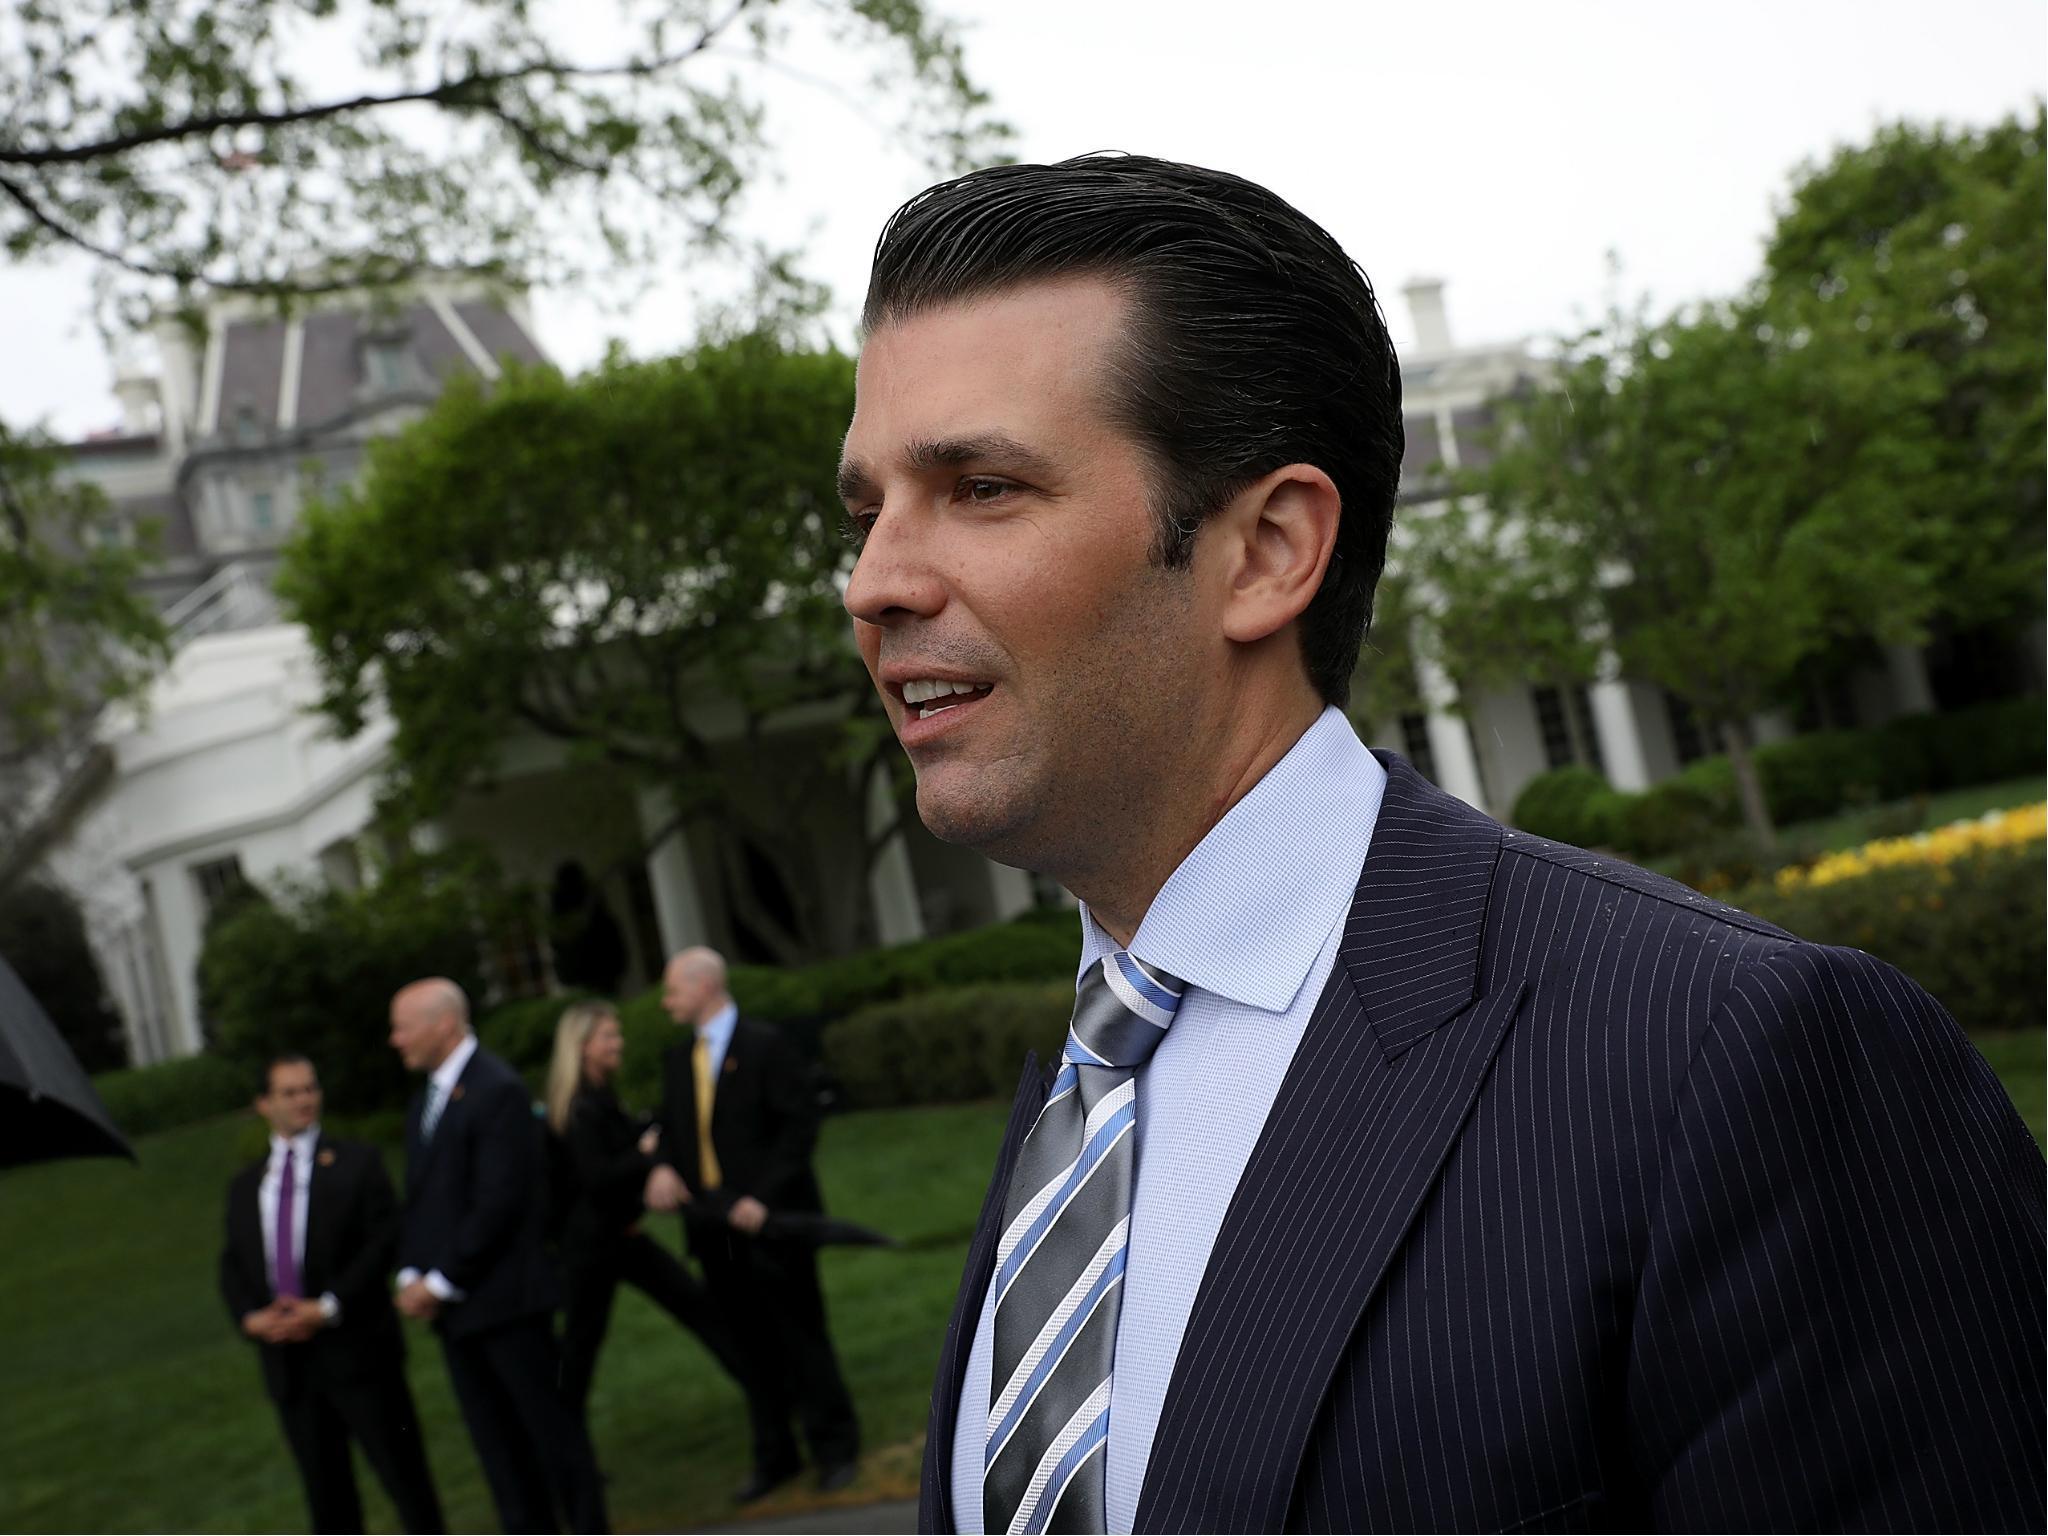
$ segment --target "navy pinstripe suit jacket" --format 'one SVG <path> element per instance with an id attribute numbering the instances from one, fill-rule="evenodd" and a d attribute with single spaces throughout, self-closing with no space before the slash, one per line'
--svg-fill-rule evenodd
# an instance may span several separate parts
<path id="1" fill-rule="evenodd" d="M 1814 946 L 1655 875 L 1500 827 L 1381 753 L 1391 778 L 1335 967 L 1222 1223 L 1166 1395 L 1136 1517 L 1139 1531 L 2044 1529 L 2044 1164 L 1990 1069 L 1936 1002 L 1897 971 L 1858 952 Z M 951 1530 L 951 1436 L 1011 1165 L 1050 1081 L 1031 1064 L 1018 1094 L 944 1344 L 924 1455 L 922 1529 Z"/>

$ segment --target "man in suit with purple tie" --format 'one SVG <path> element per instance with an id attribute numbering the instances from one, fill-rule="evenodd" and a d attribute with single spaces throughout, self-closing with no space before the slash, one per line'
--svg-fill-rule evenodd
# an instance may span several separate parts
<path id="1" fill-rule="evenodd" d="M 876 249 L 840 490 L 860 553 L 845 594 L 860 649 L 916 772 L 919 815 L 937 836 L 1056 879 L 1082 898 L 1082 971 L 1061 1059 L 1025 1069 L 943 1347 L 926 1442 L 921 1526 L 960 1531 L 2043 1528 L 2043 1159 L 1992 1074 L 1937 1003 L 1895 970 L 1859 953 L 1812 945 L 1660 877 L 1504 828 L 1358 740 L 1343 712 L 1385 557 L 1403 450 L 1400 371 L 1367 279 L 1326 231 L 1267 189 L 1223 173 L 1141 157 L 1091 156 L 1060 164 L 993 167 L 925 191 L 892 216 Z"/>
<path id="2" fill-rule="evenodd" d="M 265 1385 L 277 1409 L 304 1487 L 314 1531 L 352 1533 L 365 1527 L 350 1451 L 350 1437 L 359 1442 L 410 1532 L 441 1531 L 444 1524 L 405 1374 L 403 1338 L 388 1290 L 398 1235 L 398 1204 L 377 1150 L 365 1144 L 330 1136 L 319 1125 L 323 1097 L 312 1061 L 287 1053 L 268 1062 L 256 1108 L 272 1129 L 267 1155 L 238 1174 L 229 1187 L 220 1275 L 222 1296 L 239 1330 L 257 1345 Z"/>

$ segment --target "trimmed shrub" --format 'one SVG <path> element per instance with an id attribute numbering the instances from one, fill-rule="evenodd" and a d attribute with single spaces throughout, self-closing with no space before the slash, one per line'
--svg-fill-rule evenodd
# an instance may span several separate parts
<path id="1" fill-rule="evenodd" d="M 2038 842 L 2026 847 L 1989 850 L 1942 865 L 1895 866 L 1830 884 L 1783 890 L 1772 883 L 1754 885 L 1725 898 L 1732 903 L 1811 941 L 1859 948 L 1898 967 L 1934 995 L 1966 1030 L 2043 1027 L 2044 974 L 2048 974 L 2048 895 L 2044 895 L 2044 847 Z"/>
<path id="2" fill-rule="evenodd" d="M 1582 765 L 1569 765 L 1537 775 L 1524 787 L 1511 810 L 1512 823 L 1531 834 L 1583 847 L 1608 846 L 1617 840 L 1611 816 L 1632 797 L 1618 796 L 1597 771 Z"/>
<path id="3" fill-rule="evenodd" d="M 1877 732 L 1816 732 L 1761 746 L 1752 755 L 1774 822 L 1791 823 L 1828 816 L 1848 805 L 1871 803 L 1882 797 L 1883 783 L 1877 758 L 1880 742 Z"/>
<path id="4" fill-rule="evenodd" d="M 274 898 L 258 895 L 233 903 L 210 922 L 199 964 L 201 1004 L 217 1054 L 251 1075 L 276 1051 L 301 1051 L 315 1062 L 330 1109 L 342 1114 L 384 1109 L 405 1103 L 413 1087 L 388 1041 L 388 1002 L 400 985 L 425 976 L 446 975 L 479 997 L 478 871 L 450 860 L 417 860 L 398 865 L 373 887 L 354 892 L 286 886 Z"/>
<path id="5" fill-rule="evenodd" d="M 1609 812 L 1613 844 L 1641 856 L 1652 857 L 1672 852 L 1712 836 L 1721 824 L 1719 811 L 1710 795 L 1681 777 L 1673 777 L 1640 794 L 1615 797 L 1621 802 Z"/>
<path id="6" fill-rule="evenodd" d="M 1073 998 L 1071 982 L 997 985 L 950 989 L 867 1007 L 824 1030 L 824 1065 L 841 1087 L 847 1107 L 867 1109 L 918 1103 L 956 1102 L 1009 1093 L 1027 1051 L 1037 1050 L 1043 1060 L 1058 1051 L 1067 1029 Z"/>
<path id="7" fill-rule="evenodd" d="M 501 1005 L 475 1021 L 475 1029 L 481 1044 L 506 1060 L 525 1077 L 538 1096 L 551 1060 L 556 1029 L 564 1010 L 587 994 L 571 992 L 559 995 L 522 999 Z"/>
<path id="8" fill-rule="evenodd" d="M 97 1075 L 92 1082 L 118 1128 L 132 1138 L 179 1127 L 246 1109 L 258 1094 L 257 1072 L 244 1069 L 210 1052 L 142 1067 L 122 1069 Z"/>

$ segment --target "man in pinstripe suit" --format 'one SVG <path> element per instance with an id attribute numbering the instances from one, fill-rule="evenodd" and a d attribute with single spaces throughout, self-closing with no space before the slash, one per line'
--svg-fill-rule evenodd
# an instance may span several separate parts
<path id="1" fill-rule="evenodd" d="M 1059 1063 L 1027 1064 L 947 1334 L 931 1412 L 920 1519 L 929 1530 L 2036 1529 L 2043 1528 L 2043 1160 L 1987 1068 L 1932 998 L 1868 956 L 1810 945 L 1656 876 L 1503 828 L 1358 742 L 1341 712 L 1385 552 L 1402 448 L 1399 374 L 1369 285 L 1329 235 L 1268 191 L 1223 174 L 1133 156 L 989 169 L 927 191 L 897 212 L 878 245 L 840 489 L 862 550 L 846 594 L 858 643 L 917 773 L 919 813 L 937 835 L 1059 879 L 1085 900 L 1075 1018 Z"/>

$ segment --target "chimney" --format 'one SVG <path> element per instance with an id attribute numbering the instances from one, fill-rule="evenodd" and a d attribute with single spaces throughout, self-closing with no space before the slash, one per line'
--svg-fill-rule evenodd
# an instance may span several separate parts
<path id="1" fill-rule="evenodd" d="M 1417 353 L 1429 357 L 1453 350 L 1443 298 L 1443 280 L 1418 276 L 1404 285 L 1403 292 L 1408 305 Z"/>
<path id="2" fill-rule="evenodd" d="M 157 379 L 136 369 L 125 369 L 116 376 L 114 392 L 121 406 L 123 433 L 132 436 L 143 436 L 158 432 L 162 425 L 162 402 Z"/>

